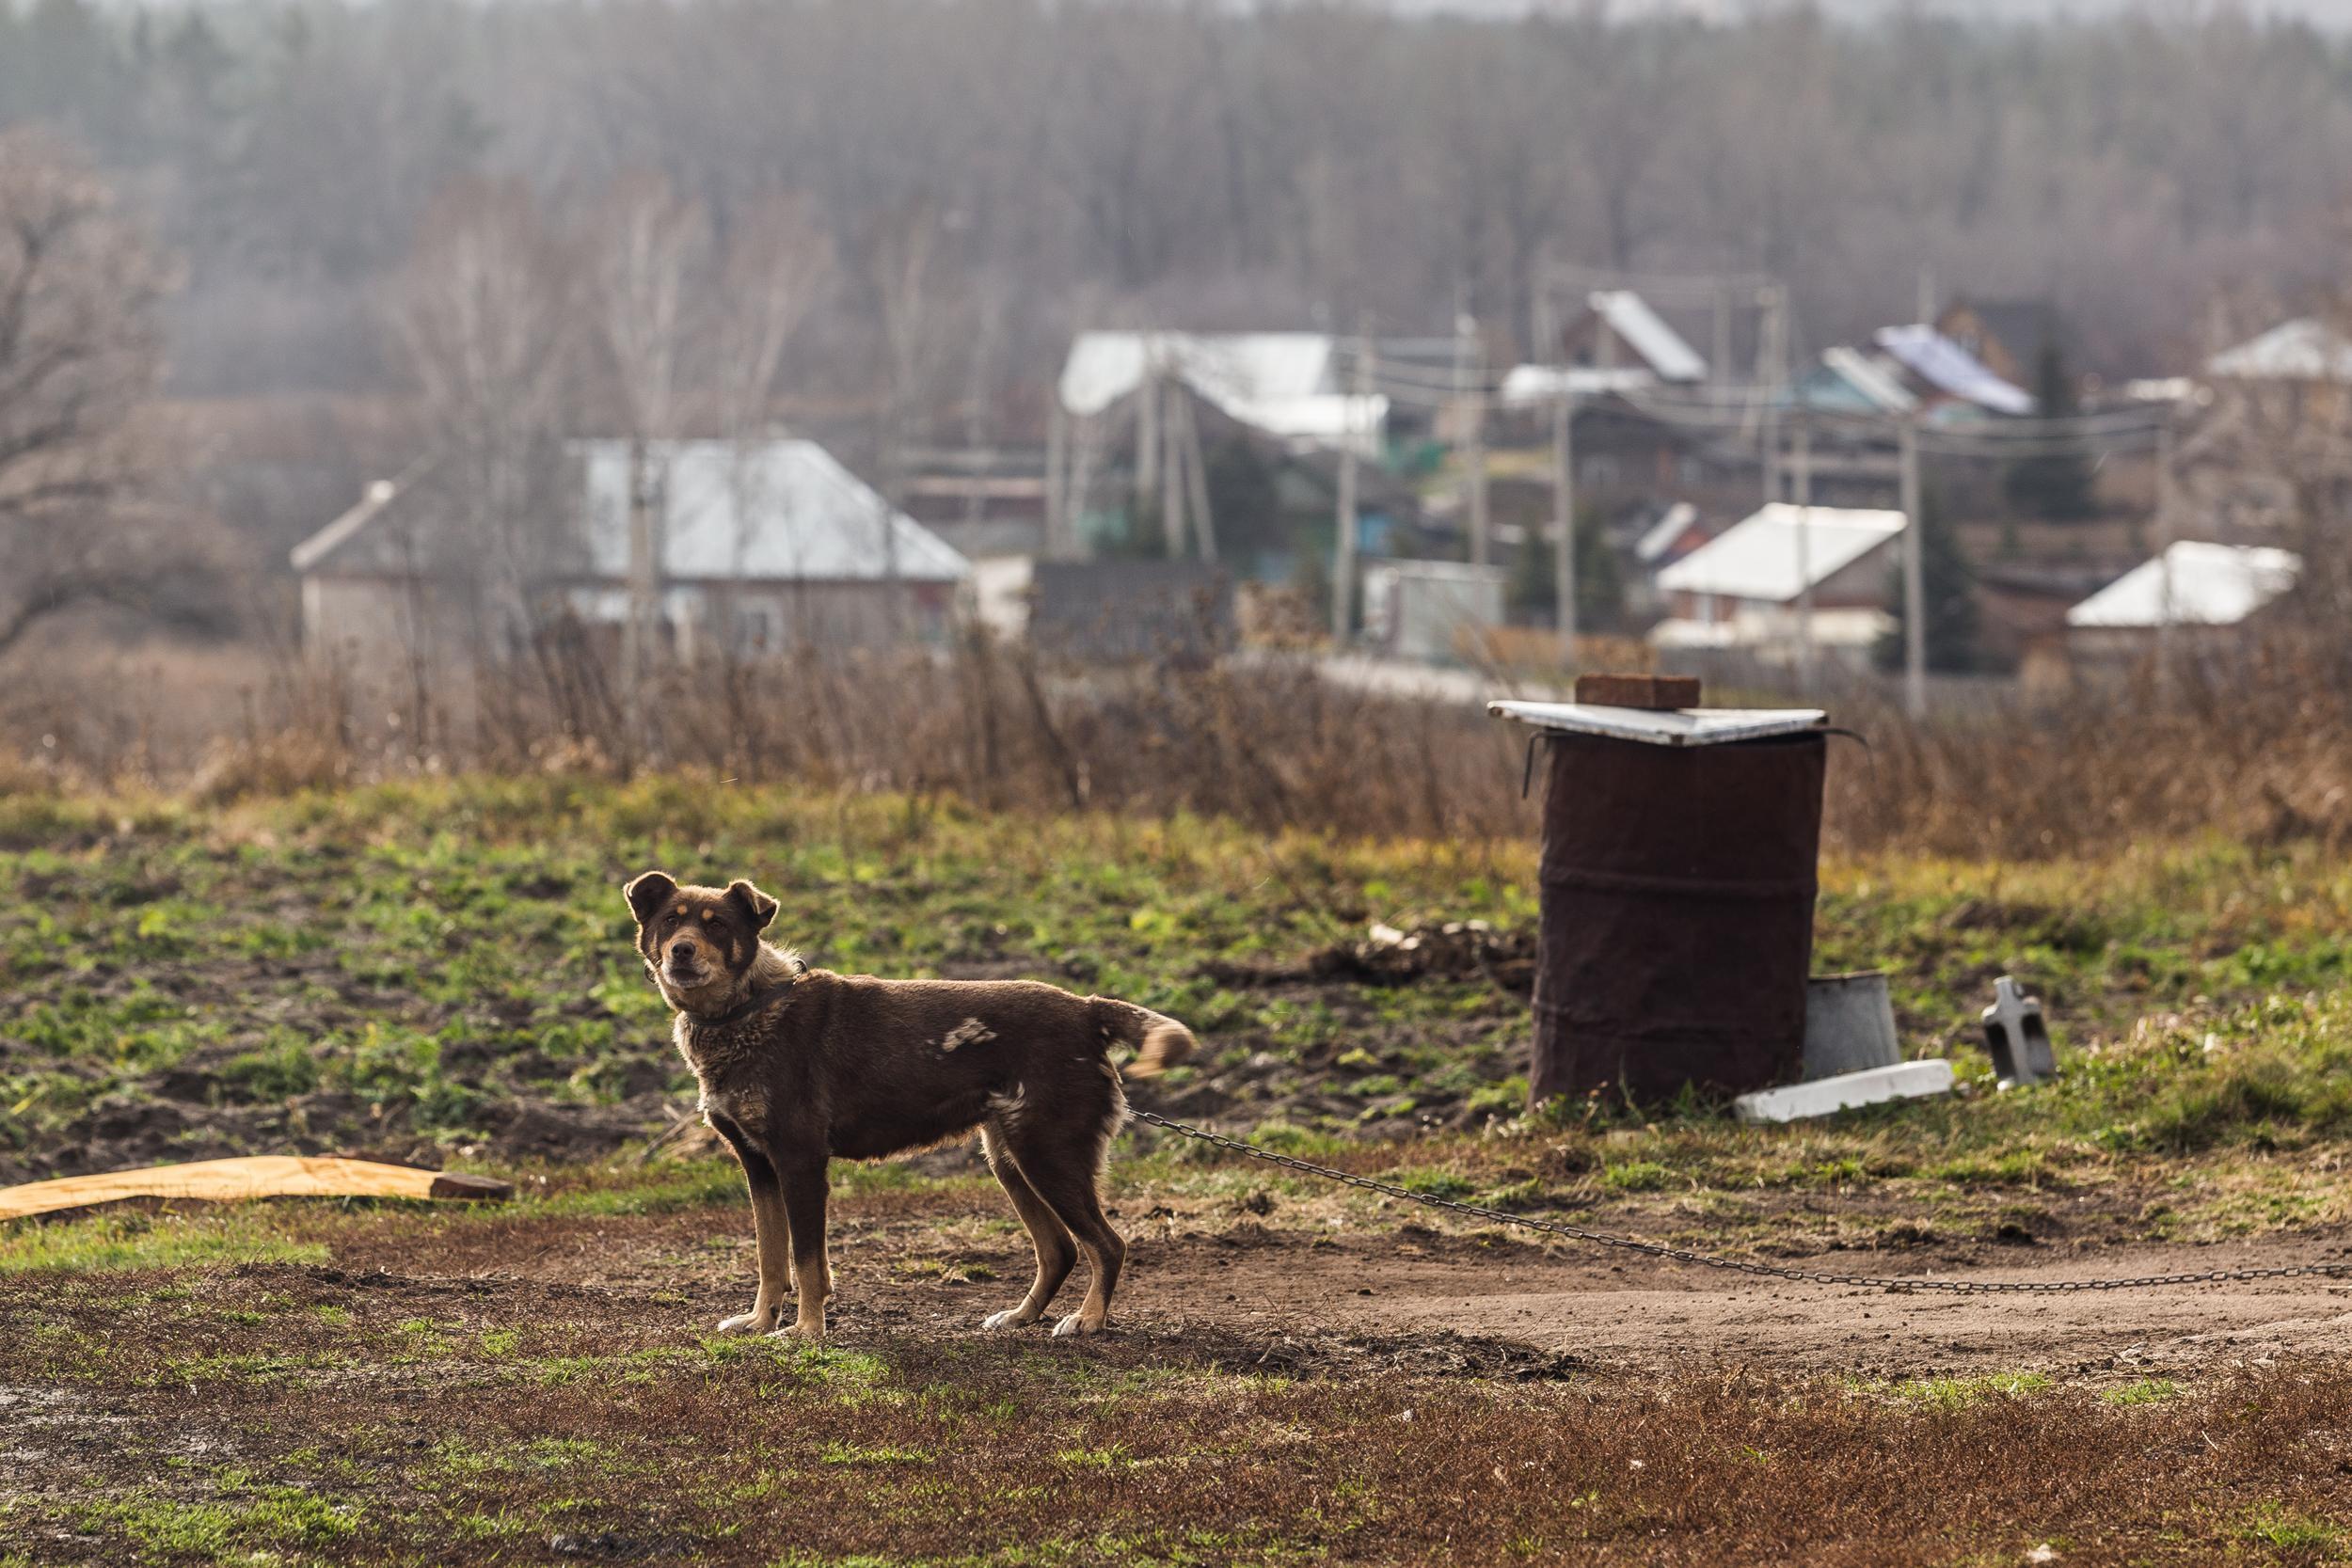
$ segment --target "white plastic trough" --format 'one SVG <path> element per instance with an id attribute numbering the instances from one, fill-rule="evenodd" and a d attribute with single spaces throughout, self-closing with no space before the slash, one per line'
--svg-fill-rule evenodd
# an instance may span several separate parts
<path id="1" fill-rule="evenodd" d="M 1845 1110 L 1899 1100 L 1927 1097 L 1950 1092 L 1955 1081 L 1949 1062 L 1937 1059 L 1899 1063 L 1745 1094 L 1734 1100 L 1734 1109 L 1740 1120 L 1754 1122 L 1785 1122 L 1831 1115 Z"/>

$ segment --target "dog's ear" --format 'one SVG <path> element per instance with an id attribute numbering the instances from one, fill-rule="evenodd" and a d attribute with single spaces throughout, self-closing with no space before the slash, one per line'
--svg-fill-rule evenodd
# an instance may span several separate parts
<path id="1" fill-rule="evenodd" d="M 657 909 L 675 894 L 678 885 L 672 876 L 658 870 L 644 872 L 624 886 L 625 896 L 635 919 L 641 927 L 649 921 Z"/>
<path id="2" fill-rule="evenodd" d="M 730 883 L 726 891 L 728 897 L 749 912 L 755 930 L 763 930 L 770 925 L 779 909 L 778 901 L 760 890 L 748 880 L 739 879 Z"/>

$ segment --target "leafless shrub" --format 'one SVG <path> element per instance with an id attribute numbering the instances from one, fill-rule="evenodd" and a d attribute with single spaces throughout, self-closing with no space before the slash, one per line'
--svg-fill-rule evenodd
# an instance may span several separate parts
<path id="1" fill-rule="evenodd" d="M 1536 808 L 1521 796 L 1526 736 L 1467 705 L 1371 695 L 1333 687 L 1309 661 L 1264 657 L 1081 671 L 976 636 L 948 650 L 794 651 L 779 658 L 662 666 L 650 678 L 642 712 L 656 755 L 721 782 L 958 798 L 985 810 L 1220 815 L 1272 830 L 1485 841 L 1532 832 Z M 2009 860 L 2109 852 L 2140 841 L 2214 837 L 2253 845 L 2352 843 L 2352 702 L 2310 676 L 2314 665 L 2283 643 L 2265 652 L 2253 671 L 2185 669 L 2027 707 L 2022 698 L 1919 723 L 1866 691 L 1836 698 L 1833 716 L 1868 743 L 1833 742 L 1826 839 L 1833 853 L 1885 848 Z M 217 675 L 209 701 L 199 684 L 148 686 L 98 660 L 81 686 L 71 669 L 55 672 L 36 701 L 0 702 L 0 755 L 38 763 L 44 775 L 101 783 L 119 778 L 220 798 L 437 771 L 628 773 L 645 765 L 613 696 L 617 651 L 584 627 L 558 625 L 542 657 L 478 670 L 433 667 L 420 691 L 374 691 L 330 668 Z"/>
<path id="2" fill-rule="evenodd" d="M 218 609 L 218 594 L 204 591 L 212 564 L 184 548 L 185 523 L 153 499 L 154 443 L 135 418 L 157 383 L 163 356 L 158 309 L 170 280 L 168 269 L 81 153 L 37 128 L 0 131 L 0 653 L 58 613 L 89 603 L 108 604 L 190 625 L 206 624 Z"/>

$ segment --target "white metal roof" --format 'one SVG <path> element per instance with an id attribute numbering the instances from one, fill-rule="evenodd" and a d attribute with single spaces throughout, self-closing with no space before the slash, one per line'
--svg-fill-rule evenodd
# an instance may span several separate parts
<path id="1" fill-rule="evenodd" d="M 1962 346 L 1926 324 L 1881 328 L 1874 337 L 1878 345 L 1914 373 L 1944 392 L 1995 413 L 2023 416 L 2034 412 L 2035 401 L 2031 395 L 1995 374 Z"/>
<path id="2" fill-rule="evenodd" d="M 1869 402 L 1888 412 L 1909 412 L 1916 406 L 1917 400 L 1882 361 L 1848 346 L 1835 346 L 1823 352 L 1822 360 Z"/>
<path id="3" fill-rule="evenodd" d="M 1658 745 L 1690 747 L 1797 733 L 1820 727 L 1827 717 L 1820 709 L 1739 709 L 1707 708 L 1658 711 L 1583 704 L 1499 700 L 1487 703 L 1488 714 L 1522 722 L 1540 729 L 1600 736 Z"/>
<path id="4" fill-rule="evenodd" d="M 1708 373 L 1706 362 L 1638 293 L 1629 290 L 1594 292 L 1588 298 L 1589 307 L 1641 356 L 1651 371 L 1661 380 L 1679 383 L 1703 382 Z"/>
<path id="5" fill-rule="evenodd" d="M 2216 355 L 2208 361 L 2207 370 L 2213 375 L 2233 378 L 2352 382 L 2352 341 L 2319 319 L 2308 317 L 2288 321 L 2243 343 Z"/>
<path id="6" fill-rule="evenodd" d="M 649 450 L 665 495 L 661 569 L 667 578 L 755 580 L 882 580 L 892 575 L 916 581 L 959 581 L 971 573 L 965 557 L 914 519 L 887 506 L 882 497 L 813 441 L 790 438 L 747 442 L 687 441 L 654 443 Z M 585 532 L 592 573 L 625 578 L 628 565 L 629 442 L 597 439 L 576 444 L 585 467 Z"/>
<path id="7" fill-rule="evenodd" d="M 1564 394 L 1580 397 L 1603 395 L 1654 385 L 1658 378 L 1654 372 L 1644 367 L 1593 368 L 1520 364 L 1505 373 L 1500 388 L 1500 398 L 1505 404 L 1523 405 L 1550 403 Z"/>
<path id="8" fill-rule="evenodd" d="M 1781 603 L 1796 599 L 1805 587 L 1818 584 L 1903 531 L 1907 522 L 1901 512 L 1820 507 L 1772 502 L 1658 574 L 1658 585 L 1664 590 Z"/>
<path id="9" fill-rule="evenodd" d="M 1383 395 L 1351 395 L 1337 384 L 1333 369 L 1338 341 L 1328 334 L 1295 332 L 1216 334 L 1098 330 L 1080 333 L 1073 341 L 1057 385 L 1062 405 L 1078 416 L 1096 415 L 1133 392 L 1152 373 L 1178 379 L 1236 421 L 1291 439 L 1328 445 L 1362 439 L 1379 431 L 1389 404 Z"/>
<path id="10" fill-rule="evenodd" d="M 1645 564 L 1652 563 L 1664 554 L 1697 520 L 1697 510 L 1692 502 L 1678 501 L 1668 506 L 1664 513 L 1636 542 L 1633 552 L 1637 560 Z"/>
<path id="11" fill-rule="evenodd" d="M 2300 569 L 2299 556 L 2283 549 L 2177 540 L 2157 557 L 2144 562 L 2067 611 L 2070 626 L 2091 628 L 2145 628 L 2167 625 L 2233 626 L 2240 623 L 2290 588 Z"/>

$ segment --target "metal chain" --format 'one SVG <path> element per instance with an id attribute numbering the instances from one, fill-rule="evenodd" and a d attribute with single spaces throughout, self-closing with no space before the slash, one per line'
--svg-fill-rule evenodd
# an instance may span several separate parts
<path id="1" fill-rule="evenodd" d="M 1401 1186 L 1284 1155 L 1141 1109 L 1132 1109 L 1133 1117 L 1210 1145 L 1277 1165 L 1410 1203 L 1610 1248 L 1686 1264 L 1805 1284 L 1873 1289 L 1898 1292 L 1941 1292 L 1954 1294 L 2053 1294 L 2303 1277 L 2352 1278 L 2352 1263 L 2310 1263 L 2113 1278 L 2044 1281 L 1982 1281 L 1915 1276 L 1886 1276 L 1817 1272 L 1704 1253 L 1591 1229 L 1560 1221 L 1527 1216 L 1410 1191 Z"/>

